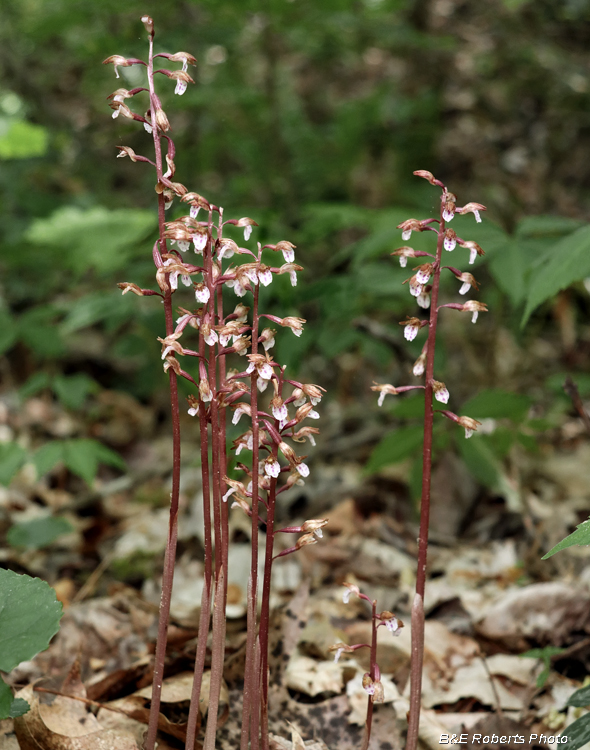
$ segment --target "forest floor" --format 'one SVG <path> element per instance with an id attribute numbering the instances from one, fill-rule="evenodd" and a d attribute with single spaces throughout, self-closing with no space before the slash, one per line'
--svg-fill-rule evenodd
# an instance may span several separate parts
<path id="1" fill-rule="evenodd" d="M 453 452 L 443 452 L 436 462 L 426 600 L 426 639 L 420 740 L 426 748 L 439 748 L 442 736 L 468 734 L 467 744 L 510 747 L 525 745 L 545 746 L 585 709 L 566 708 L 567 698 L 587 680 L 590 664 L 590 573 L 587 548 L 573 547 L 544 562 L 539 558 L 587 516 L 590 475 L 590 442 L 581 421 L 572 410 L 535 454 L 520 452 L 512 456 L 505 477 L 512 490 L 503 496 L 480 488 Z M 1 566 L 47 580 L 65 607 L 61 629 L 48 650 L 13 670 L 8 680 L 33 706 L 23 718 L 30 740 L 19 733 L 20 748 L 140 747 L 148 711 L 162 559 L 167 529 L 171 444 L 146 408 L 127 395 L 103 390 L 96 398 L 91 434 L 125 446 L 126 472 L 102 468 L 91 490 L 61 465 L 40 480 L 27 464 L 8 487 L 0 491 Z M 402 747 L 408 704 L 410 648 L 409 608 L 415 584 L 417 516 L 406 487 L 407 464 L 401 463 L 368 478 L 363 470 L 368 450 L 379 436 L 380 425 L 365 425 L 364 431 L 342 431 L 342 407 L 327 408 L 323 434 L 311 459 L 312 474 L 304 487 L 292 489 L 277 521 L 295 524 L 310 518 L 329 518 L 322 541 L 276 562 L 273 584 L 270 717 L 274 748 L 350 750 L 361 745 L 367 698 L 360 681 L 369 664 L 363 649 L 335 661 L 329 647 L 340 641 L 351 644 L 370 640 L 370 610 L 358 599 L 343 603 L 344 582 L 354 583 L 383 609 L 391 610 L 406 623 L 399 638 L 380 627 L 378 657 L 386 701 L 376 707 L 371 748 L 385 750 Z M 202 585 L 201 476 L 192 459 L 199 447 L 189 440 L 184 445 L 178 551 L 162 712 L 161 748 L 183 748 Z M 244 667 L 246 591 L 250 552 L 250 520 L 237 508 L 230 513 L 231 540 L 227 643 L 218 746 L 226 750 L 239 746 L 241 685 Z M 2 429 L 33 442 L 41 436 L 66 437 L 78 433 L 77 418 L 43 393 L 19 403 L 10 393 L 2 400 Z M 48 543 L 28 545 L 5 541 L 9 528 L 52 515 L 67 519 L 71 530 Z M 19 748 L 12 720 L 0 723 L 0 749 Z M 39 687 L 78 696 L 92 704 L 33 690 Z M 511 737 L 510 742 L 494 742 L 494 735 Z"/>

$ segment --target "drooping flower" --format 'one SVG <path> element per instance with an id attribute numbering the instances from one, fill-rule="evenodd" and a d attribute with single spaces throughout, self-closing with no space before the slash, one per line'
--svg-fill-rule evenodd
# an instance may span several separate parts
<path id="1" fill-rule="evenodd" d="M 375 383 L 370 389 L 379 393 L 378 406 L 381 407 L 384 401 L 386 395 L 398 395 L 399 391 L 393 386 L 389 384 L 379 384 Z"/>
<path id="2" fill-rule="evenodd" d="M 447 230 L 446 228 L 443 244 L 445 250 L 450 252 L 454 250 L 456 246 L 457 242 L 457 237 L 456 233 L 453 229 L 449 228 Z"/>
<path id="3" fill-rule="evenodd" d="M 448 402 L 450 395 L 448 390 L 443 382 L 432 380 L 432 386 L 435 398 L 438 401 L 445 404 Z"/>
<path id="4" fill-rule="evenodd" d="M 416 337 L 419 331 L 422 326 L 422 321 L 415 317 L 409 317 L 404 321 L 402 321 L 398 324 L 405 327 L 404 333 L 404 337 L 409 341 L 413 341 Z"/>

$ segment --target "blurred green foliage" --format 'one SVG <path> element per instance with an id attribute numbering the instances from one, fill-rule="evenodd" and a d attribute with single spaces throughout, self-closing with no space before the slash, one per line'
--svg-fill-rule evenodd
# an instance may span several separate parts
<path id="1" fill-rule="evenodd" d="M 299 314 L 308 319 L 307 333 L 299 340 L 284 331 L 277 341 L 277 356 L 295 371 L 302 361 L 314 362 L 335 383 L 331 362 L 350 352 L 372 371 L 387 372 L 396 358 L 396 347 L 358 327 L 363 316 L 380 323 L 391 338 L 406 347 L 398 321 L 408 313 L 410 298 L 402 283 L 409 274 L 387 255 L 402 243 L 396 225 L 411 215 L 422 219 L 436 209 L 436 190 L 412 175 L 413 169 L 430 169 L 456 192 L 460 201 L 477 200 L 489 206 L 481 226 L 471 216 L 456 218 L 459 234 L 480 243 L 487 255 L 475 266 L 484 302 L 494 303 L 494 316 L 518 338 L 520 326 L 562 289 L 574 284 L 576 305 L 588 310 L 581 280 L 590 274 L 590 162 L 584 157 L 590 145 L 590 88 L 587 77 L 590 7 L 588 0 L 322 0 L 172 0 L 86 3 L 75 0 L 5 0 L 0 31 L 0 271 L 0 353 L 8 354 L 14 381 L 51 389 L 67 408 L 77 409 L 95 386 L 126 389 L 149 401 L 164 383 L 156 338 L 163 330 L 161 311 L 153 300 L 120 295 L 114 283 L 125 280 L 154 287 L 151 251 L 155 226 L 154 176 L 149 166 L 115 158 L 119 144 L 151 157 L 151 139 L 133 122 L 111 119 L 105 98 L 117 87 L 141 85 L 139 68 L 122 68 L 120 82 L 100 62 L 111 54 L 144 57 L 146 50 L 145 32 L 138 18 L 148 11 L 155 19 L 157 50 L 193 52 L 197 57 L 196 84 L 178 98 L 168 80 L 157 82 L 177 147 L 176 178 L 236 216 L 250 215 L 261 224 L 253 238 L 262 242 L 289 239 L 297 245 L 297 259 L 306 269 L 296 290 L 282 277 L 264 292 L 263 304 L 278 314 Z M 478 447 L 480 478 L 490 485 L 499 482 L 495 461 L 509 443 L 489 436 L 465 444 Z M 69 446 L 59 457 L 88 481 L 101 457 L 76 459 Z M 19 445 L 2 446 L 10 472 L 26 459 Z M 510 422 L 509 439 L 526 442 L 527 432 Z M 412 235 L 416 249 L 429 249 L 426 237 Z M 466 462 L 475 462 L 471 447 L 463 449 Z M 456 293 L 456 280 L 447 279 L 447 292 Z M 448 352 L 438 355 L 443 369 Z"/>

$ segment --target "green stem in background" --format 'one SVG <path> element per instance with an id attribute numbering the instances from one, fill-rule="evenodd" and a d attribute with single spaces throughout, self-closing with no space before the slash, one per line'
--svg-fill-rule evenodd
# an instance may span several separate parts
<path id="1" fill-rule="evenodd" d="M 153 681 L 148 730 L 144 746 L 145 750 L 154 750 L 157 732 L 166 652 L 166 646 L 177 542 L 177 530 L 179 498 L 181 445 L 177 377 L 170 367 L 168 371 L 172 422 L 173 453 L 172 485 L 168 534 L 165 552 L 162 581 L 162 590 L 159 614 L 158 632 L 155 652 Z M 149 35 L 149 60 L 147 68 L 149 87 L 152 130 L 154 143 L 157 180 L 162 179 L 162 154 L 160 133 L 156 120 L 156 99 L 153 74 L 153 29 Z M 158 194 L 158 215 L 160 254 L 166 254 L 165 225 L 165 199 L 163 194 Z M 174 332 L 174 325 L 172 303 L 172 291 L 168 276 L 168 288 L 164 296 L 164 306 L 167 337 Z"/>
<path id="2" fill-rule="evenodd" d="M 406 750 L 415 750 L 417 746 L 421 703 L 421 690 L 424 644 L 424 608 L 419 606 L 424 600 L 427 559 L 430 508 L 433 426 L 433 384 L 435 347 L 438 312 L 438 300 L 440 281 L 442 248 L 444 239 L 445 223 L 443 217 L 443 204 L 441 201 L 440 223 L 438 234 L 436 258 L 434 265 L 427 347 L 427 355 L 425 373 L 425 406 L 421 507 L 420 516 L 420 526 L 418 542 L 418 562 L 415 598 L 412 610 L 412 626 L 411 692 Z"/>

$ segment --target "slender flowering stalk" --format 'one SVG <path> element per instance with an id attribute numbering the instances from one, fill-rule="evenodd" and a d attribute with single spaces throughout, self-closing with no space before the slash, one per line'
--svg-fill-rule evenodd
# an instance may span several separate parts
<path id="1" fill-rule="evenodd" d="M 413 368 L 413 374 L 418 377 L 424 376 L 425 417 L 424 422 L 423 464 L 416 592 L 412 610 L 412 633 L 411 690 L 408 732 L 406 750 L 415 750 L 418 740 L 422 670 L 424 646 L 424 611 L 423 607 L 426 573 L 430 507 L 433 431 L 434 411 L 433 398 L 446 405 L 450 398 L 449 390 L 443 382 L 434 379 L 434 364 L 438 315 L 441 308 L 449 308 L 471 313 L 474 324 L 479 314 L 488 310 L 485 304 L 471 299 L 464 303 L 450 303 L 439 305 L 440 274 L 446 268 L 462 283 L 458 293 L 463 294 L 479 287 L 473 275 L 442 264 L 442 251 L 453 252 L 458 245 L 470 250 L 469 262 L 473 263 L 476 257 L 485 253 L 477 243 L 459 238 L 454 230 L 445 226 L 458 214 L 473 213 L 477 222 L 481 221 L 480 213 L 486 209 L 479 203 L 470 203 L 458 208 L 456 197 L 428 171 L 420 170 L 413 173 L 441 189 L 441 201 L 439 218 L 422 220 L 410 219 L 398 225 L 404 241 L 409 240 L 413 231 L 434 231 L 437 236 L 436 251 L 434 255 L 405 246 L 394 251 L 392 255 L 397 256 L 402 267 L 406 266 L 409 259 L 429 256 L 433 260 L 414 267 L 414 275 L 408 279 L 410 291 L 422 308 L 430 308 L 429 320 L 411 317 L 402 322 L 405 338 L 410 341 L 416 338 L 423 327 L 428 327 L 427 340 L 420 355 Z M 444 416 L 465 428 L 465 437 L 470 437 L 480 424 L 477 420 L 446 410 L 439 410 Z M 380 393 L 379 406 L 387 394 L 395 395 L 417 386 L 394 387 L 390 384 L 376 385 L 371 388 Z"/>
<path id="2" fill-rule="evenodd" d="M 361 643 L 350 645 L 339 642 L 330 647 L 329 651 L 336 653 L 334 661 L 338 662 L 343 653 L 352 653 L 361 648 L 370 648 L 370 672 L 363 674 L 362 685 L 368 696 L 365 729 L 361 750 L 367 750 L 370 740 L 371 734 L 374 704 L 384 702 L 384 691 L 379 667 L 377 663 L 377 633 L 379 627 L 384 626 L 395 636 L 399 636 L 403 627 L 403 622 L 395 616 L 392 612 L 385 610 L 377 615 L 377 601 L 370 599 L 367 595 L 363 594 L 355 584 L 345 583 L 346 590 L 343 594 L 343 602 L 348 603 L 352 594 L 371 605 L 371 644 Z"/>
<path id="3" fill-rule="evenodd" d="M 175 180 L 174 143 L 168 134 L 170 125 L 154 86 L 156 73 L 175 82 L 175 93 L 182 96 L 191 80 L 186 68 L 197 61 L 186 52 L 153 54 L 153 19 L 143 16 L 149 42 L 148 62 L 115 55 L 104 61 L 115 66 L 115 72 L 132 65 L 146 66 L 148 88 L 118 89 L 108 98 L 115 115 L 140 122 L 153 139 L 155 159 L 147 158 L 122 145 L 118 155 L 155 168 L 159 234 L 152 251 L 159 291 L 143 289 L 129 281 L 118 284 L 123 292 L 143 296 L 158 296 L 164 303 L 166 335 L 159 338 L 164 371 L 168 373 L 172 411 L 174 457 L 169 532 L 165 558 L 151 706 L 145 750 L 154 750 L 156 743 L 176 547 L 180 464 L 180 427 L 177 378 L 182 376 L 194 389 L 188 397 L 188 414 L 199 419 L 203 503 L 204 577 L 194 675 L 185 747 L 194 750 L 201 725 L 200 694 L 208 651 L 208 635 L 211 627 L 210 670 L 207 723 L 202 744 L 204 750 L 215 748 L 219 697 L 223 682 L 227 598 L 230 498 L 233 506 L 250 517 L 252 526 L 252 557 L 247 599 L 246 665 L 241 747 L 268 750 L 268 646 L 272 561 L 319 540 L 325 520 L 317 519 L 280 531 L 301 534 L 294 547 L 275 553 L 274 513 L 278 496 L 309 475 L 309 467 L 290 443 L 313 442 L 317 429 L 301 422 L 320 417 L 315 408 L 324 393 L 320 387 L 284 378 L 284 369 L 271 357 L 277 331 L 261 324 L 269 321 L 300 336 L 306 320 L 295 317 L 281 317 L 260 312 L 260 286 L 269 286 L 276 274 L 288 274 L 293 287 L 302 268 L 295 263 L 295 245 L 285 240 L 252 251 L 224 234 L 227 226 L 242 230 L 246 244 L 257 224 L 251 218 L 224 219 L 224 210 Z M 236 425 L 245 416 L 251 426 L 232 443 L 236 455 L 251 452 L 251 462 L 237 465 L 245 475 L 242 481 L 228 476 L 226 428 L 228 408 Z M 267 526 L 261 614 L 258 622 L 258 538 L 261 522 Z M 188 287 L 194 301 L 181 308 L 175 322 L 171 297 Z M 251 307 L 240 301 L 230 313 L 224 309 L 224 289 L 231 290 L 240 299 L 251 295 Z M 132 111 L 130 104 L 136 95 L 149 95 L 146 115 Z M 165 212 L 177 198 L 186 214 L 166 222 Z M 155 58 L 182 64 L 182 70 L 154 69 Z M 227 356 L 238 362 L 242 369 L 227 369 Z M 195 363 L 192 374 L 180 364 L 181 360 Z M 243 261 L 234 266 L 234 255 Z M 282 265 L 275 265 L 278 252 Z"/>

